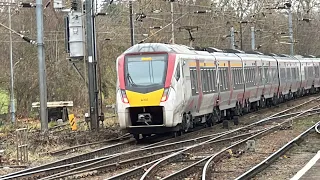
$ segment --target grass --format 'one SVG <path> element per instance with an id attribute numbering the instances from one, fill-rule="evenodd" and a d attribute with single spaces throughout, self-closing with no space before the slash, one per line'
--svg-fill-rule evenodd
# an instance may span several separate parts
<path id="1" fill-rule="evenodd" d="M 9 100 L 9 96 L 8 92 L 5 91 L 0 89 L 0 114 L 3 114 L 8 113 Z"/>
<path id="2" fill-rule="evenodd" d="M 319 121 L 319 115 L 315 115 L 308 117 L 304 117 L 303 119 L 295 120 L 294 127 L 294 128 L 298 128 L 298 130 L 300 129 L 302 130 L 306 128 L 306 127 L 310 127 Z"/>

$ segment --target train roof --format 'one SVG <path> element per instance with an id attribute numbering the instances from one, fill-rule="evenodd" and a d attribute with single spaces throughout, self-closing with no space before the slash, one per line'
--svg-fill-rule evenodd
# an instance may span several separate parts
<path id="1" fill-rule="evenodd" d="M 170 52 L 179 53 L 194 54 L 194 48 L 189 47 L 184 45 L 168 44 L 158 43 L 144 43 L 140 44 L 137 44 L 131 47 L 124 52 L 125 54 L 127 53 L 131 53 L 148 52 Z"/>
<path id="2" fill-rule="evenodd" d="M 142 44 L 137 44 L 127 49 L 124 53 L 125 54 L 130 53 L 151 52 L 171 52 L 181 54 L 201 54 L 205 55 L 205 54 L 209 55 L 209 53 L 226 53 L 241 54 L 256 55 L 269 56 L 282 59 L 283 58 L 303 59 L 306 58 L 306 59 L 311 58 L 320 58 L 320 55 L 315 56 L 313 55 L 299 55 L 291 56 L 286 54 L 264 53 L 257 51 L 244 51 L 236 49 L 220 49 L 212 47 L 200 47 L 196 46 L 195 48 L 184 45 L 176 44 L 154 43 L 140 43 Z"/>

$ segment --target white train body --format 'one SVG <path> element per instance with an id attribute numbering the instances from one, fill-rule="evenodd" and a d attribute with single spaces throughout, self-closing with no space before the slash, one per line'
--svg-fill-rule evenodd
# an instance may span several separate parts
<path id="1" fill-rule="evenodd" d="M 273 54 L 267 55 L 258 52 L 246 53 L 235 50 L 222 51 L 210 48 L 205 51 L 195 50 L 183 45 L 173 45 L 157 43 L 136 44 L 117 58 L 117 110 L 120 127 L 134 134 L 154 134 L 172 131 L 188 130 L 196 124 L 203 123 L 211 124 L 223 117 L 230 118 L 259 107 L 262 107 L 301 95 L 306 92 L 312 91 L 320 87 L 320 60 L 316 58 L 305 58 L 300 56 L 292 57 L 285 55 L 277 55 Z"/>

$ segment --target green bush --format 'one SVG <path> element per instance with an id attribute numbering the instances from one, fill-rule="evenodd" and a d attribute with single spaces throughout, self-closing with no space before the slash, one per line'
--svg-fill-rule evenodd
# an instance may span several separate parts
<path id="1" fill-rule="evenodd" d="M 10 98 L 8 93 L 5 91 L 0 89 L 0 114 L 3 114 L 8 113 L 9 102 L 9 98 Z"/>

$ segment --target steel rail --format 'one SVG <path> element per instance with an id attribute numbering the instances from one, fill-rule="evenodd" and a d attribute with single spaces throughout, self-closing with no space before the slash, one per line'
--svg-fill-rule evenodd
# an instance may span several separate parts
<path id="1" fill-rule="evenodd" d="M 1 177 L 0 178 L 6 178 L 10 177 L 14 175 L 30 172 L 33 170 L 34 171 L 41 169 L 47 168 L 54 166 L 58 166 L 62 164 L 65 164 L 74 162 L 78 162 L 77 160 L 73 160 L 79 158 L 79 156 L 81 156 L 87 154 L 97 155 L 95 150 L 94 152 L 88 153 L 83 154 L 72 158 L 68 158 L 58 161 L 40 166 L 24 170 L 9 174 L 5 175 Z M 310 100 L 294 107 L 292 107 L 283 111 L 277 113 L 273 115 L 268 117 L 268 119 L 264 118 L 267 120 L 271 119 L 270 118 L 278 115 L 303 105 L 316 99 L 318 98 L 314 98 Z M 162 145 L 160 146 L 152 147 L 153 151 L 156 149 L 163 148 L 164 146 Z M 140 154 L 134 151 L 130 151 L 125 155 L 130 155 L 130 153 L 134 152 L 138 154 Z M 225 133 L 223 133 L 214 134 L 220 136 L 224 134 Z M 118 154 L 115 154 L 115 156 L 120 156 L 119 152 Z M 190 143 L 190 140 L 185 141 Z M 196 138 L 192 140 L 195 141 L 193 140 L 198 139 L 200 138 Z M 177 142 L 173 144 L 170 145 L 178 144 L 177 143 Z M 150 150 L 147 148 L 143 150 Z M 87 157 L 87 159 L 89 158 L 91 157 Z M 215 135 L 210 136 L 212 137 Z M 184 145 L 187 146 L 189 145 Z M 209 137 L 208 135 L 207 137 Z M 168 144 L 167 146 L 169 146 Z M 139 150 L 138 148 L 137 150 Z M 97 151 L 99 151 L 98 149 Z"/>
<path id="2" fill-rule="evenodd" d="M 206 165 L 205 163 L 202 173 L 202 180 L 206 180 L 207 175 L 210 163 L 211 164 L 212 164 L 214 159 L 220 156 L 221 156 L 221 154 L 225 151 L 220 151 L 220 152 L 212 156 L 211 157 L 208 161 L 207 159 Z M 268 131 L 275 128 L 282 126 L 282 125 L 291 121 L 308 112 L 308 110 L 314 109 L 314 108 L 319 106 L 320 105 L 316 105 L 316 106 L 309 109 L 304 112 L 302 112 L 299 114 L 286 120 L 283 122 L 270 128 L 269 129 Z M 224 149 L 225 150 L 233 148 L 236 145 L 239 145 L 245 142 L 250 139 L 246 139 L 246 140 L 241 141 L 237 143 L 234 145 L 230 146 L 229 147 Z"/>
<path id="3" fill-rule="evenodd" d="M 320 121 L 315 124 L 302 133 L 286 144 L 279 149 L 275 152 L 269 156 L 264 160 L 252 168 L 236 178 L 236 180 L 240 180 L 249 179 L 253 177 L 257 174 L 262 171 L 269 166 L 282 155 L 293 147 L 295 143 L 299 141 L 309 134 L 314 128 L 320 125 Z"/>
<path id="4" fill-rule="evenodd" d="M 115 156 L 109 155 L 110 156 L 106 156 L 94 159 L 84 160 L 86 161 L 77 162 L 69 164 L 58 166 L 42 169 L 37 170 L 23 173 L 10 176 L 10 177 L 1 178 L 1 180 L 17 178 L 30 179 L 38 179 L 42 177 L 53 175 L 55 173 L 57 173 L 62 172 L 71 168 L 76 168 L 82 166 L 84 166 L 89 163 L 93 163 L 99 161 L 103 161 L 101 160 L 112 162 L 117 162 L 117 160 Z"/>
<path id="5" fill-rule="evenodd" d="M 110 164 L 101 165 L 103 161 L 103 160 L 82 166 L 82 167 L 71 169 L 67 171 L 40 179 L 41 180 L 47 180 L 58 179 L 67 177 L 83 173 L 88 173 L 92 171 L 96 174 L 103 172 L 115 170 L 123 166 L 127 167 L 130 166 L 148 162 L 156 160 L 173 152 L 175 152 L 181 149 L 180 147 L 179 149 L 175 149 L 161 152 L 140 157 L 138 157 L 122 161 L 117 162 Z"/>
<path id="6" fill-rule="evenodd" d="M 298 111 L 300 112 L 295 112 L 287 114 L 280 115 L 276 116 L 268 117 L 269 120 L 274 120 L 280 118 L 291 116 L 298 114 L 303 111 Z M 168 139 L 161 141 L 145 146 L 144 148 L 147 148 L 163 144 L 163 143 L 172 141 L 175 138 L 172 138 Z M 217 136 L 219 135 L 224 134 L 228 131 L 224 131 L 224 132 L 217 133 L 212 135 L 207 135 L 199 137 L 200 140 L 200 138 L 209 137 Z M 191 135 L 194 133 L 200 133 L 196 131 L 193 131 L 195 132 L 191 132 L 184 135 L 186 135 L 190 136 Z M 320 108 L 316 109 L 314 109 L 307 111 L 310 112 L 314 112 L 320 110 Z M 191 139 L 194 140 L 198 138 L 193 138 L 195 139 Z M 183 137 L 181 136 L 177 138 Z M 280 112 L 283 113 L 285 112 Z M 185 140 L 180 140 L 183 141 Z M 187 139 L 186 141 L 188 141 Z"/>
<path id="7" fill-rule="evenodd" d="M 242 128 L 240 129 L 236 129 L 231 132 L 227 134 L 223 134 L 217 137 L 215 137 L 211 139 L 186 148 L 182 150 L 165 157 L 158 161 L 154 164 L 144 173 L 140 179 L 141 180 L 147 179 L 147 178 L 152 176 L 156 168 L 157 167 L 161 165 L 159 164 L 164 164 L 165 162 L 169 162 L 182 158 L 184 153 L 188 153 L 186 152 L 197 148 L 202 147 L 205 145 L 212 145 L 212 144 L 220 142 L 237 138 L 241 138 L 243 136 L 247 136 L 256 133 L 256 132 L 247 133 L 226 138 L 222 139 L 221 138 L 232 133 L 237 132 L 240 130 L 242 130 Z"/>
<path id="8" fill-rule="evenodd" d="M 197 172 L 199 169 L 201 172 L 202 168 L 201 167 L 205 166 L 200 164 L 205 164 L 205 163 L 211 156 L 208 157 L 206 157 L 188 166 L 184 168 L 179 171 L 164 178 L 161 180 L 171 179 L 169 180 L 176 179 L 182 179 L 189 176 L 190 175 Z M 314 113 L 307 116 L 310 116 L 315 114 L 319 114 L 319 111 L 318 113 Z M 304 116 L 300 116 L 299 118 L 306 117 Z"/>
<path id="9" fill-rule="evenodd" d="M 156 160 L 151 162 L 150 162 L 137 167 L 130 170 L 113 176 L 106 179 L 104 180 L 111 180 L 128 179 L 132 179 L 137 176 L 140 175 L 141 175 L 146 171 L 143 169 L 150 168 L 148 167 L 155 163 L 159 161 L 160 160 L 161 160 L 161 158 Z"/>
<path id="10" fill-rule="evenodd" d="M 130 163 L 138 164 L 140 162 L 144 163 L 148 163 L 148 161 L 157 160 L 153 158 L 155 158 L 159 159 L 167 155 L 164 155 L 169 153 L 167 152 L 175 152 L 183 149 L 185 148 L 177 148 L 179 149 L 175 149 L 158 153 L 149 155 L 148 156 L 140 157 L 135 159 L 131 159 L 119 162 L 114 164 L 110 164 L 103 166 L 93 167 L 99 165 L 98 162 L 93 163 L 82 167 L 69 170 L 70 171 L 67 171 L 72 173 L 62 172 L 61 174 L 63 175 L 59 176 L 56 174 L 52 176 L 52 178 L 47 179 L 48 177 L 42 179 L 45 180 L 60 178 L 63 178 L 74 175 L 82 173 L 91 171 L 95 171 L 95 174 L 97 174 L 101 172 L 106 171 L 116 165 L 118 168 L 125 163 L 130 165 Z M 251 132 L 249 133 L 248 133 L 240 135 L 230 138 L 228 138 L 217 140 L 217 142 L 227 141 L 228 140 L 241 137 L 243 136 L 247 136 L 258 132 Z M 84 169 L 86 168 L 91 168 L 89 169 Z M 161 157 L 158 156 L 160 155 Z M 77 171 L 75 172 L 72 171 Z"/>
<path id="11" fill-rule="evenodd" d="M 69 158 L 67 158 L 50 163 L 43 165 L 19 171 L 5 175 L 0 177 L 0 179 L 7 179 L 11 177 L 15 176 L 29 172 L 36 171 L 41 169 L 45 169 L 49 168 L 63 165 L 73 163 L 78 162 L 82 160 L 86 160 L 94 158 L 97 156 L 114 153 L 115 151 L 118 152 L 122 149 L 127 146 L 131 143 L 135 142 L 135 140 L 130 140 L 128 141 L 119 143 L 112 145 L 107 146 L 90 152 L 89 153 L 85 153 Z"/>
<path id="12" fill-rule="evenodd" d="M 158 161 L 154 164 L 144 173 L 140 179 L 141 180 L 147 179 L 147 177 L 151 177 L 156 170 L 156 167 L 161 166 L 161 164 L 165 164 L 165 162 L 169 162 L 174 160 L 180 157 L 182 153 L 184 153 L 189 150 L 191 150 L 200 146 L 202 146 L 209 143 L 222 137 L 233 133 L 242 130 L 246 129 L 259 124 L 273 120 L 272 118 L 289 111 L 296 108 L 304 105 L 305 104 L 315 100 L 318 100 L 320 97 L 315 97 L 310 100 L 298 105 L 287 109 L 280 112 L 274 114 L 257 122 L 247 125 L 243 127 L 232 130 L 226 133 L 213 138 L 203 142 L 197 144 L 187 148 L 181 151 L 179 151 L 166 157 L 165 157 Z M 315 107 L 311 108 L 310 109 L 310 110 L 314 108 Z"/>
<path id="13" fill-rule="evenodd" d="M 43 177 L 48 175 L 52 175 L 54 173 L 59 173 L 67 170 L 71 168 L 69 167 L 77 168 L 85 163 L 93 163 L 101 160 L 102 161 L 106 162 L 111 163 L 117 162 L 119 160 L 143 155 L 145 153 L 162 151 L 174 148 L 179 148 L 191 145 L 195 142 L 200 141 L 204 138 L 204 140 L 217 135 L 218 134 L 211 134 L 213 135 L 195 138 L 193 139 L 176 142 L 165 144 L 154 146 L 149 145 L 136 149 L 124 152 L 113 154 L 111 155 L 84 161 L 80 162 L 74 162 L 70 164 L 66 163 L 67 162 L 63 163 L 60 162 L 64 160 L 54 162 L 55 164 L 50 163 L 45 165 L 36 167 L 34 168 L 28 169 L 0 177 L 2 180 L 2 178 L 9 179 L 15 177 L 13 178 L 30 177 L 38 177 L 36 178 Z M 60 164 L 56 163 L 58 162 L 62 164 Z M 63 159 L 66 160 L 70 160 L 68 159 Z M 220 134 L 222 133 L 217 133 Z"/>
<path id="14" fill-rule="evenodd" d="M 123 135 L 119 137 L 106 140 L 102 141 L 95 142 L 83 144 L 78 145 L 70 147 L 60 150 L 53 151 L 45 153 L 46 154 L 50 154 L 48 155 L 55 156 L 60 155 L 64 153 L 66 153 L 70 151 L 74 152 L 74 151 L 79 149 L 82 148 L 89 146 L 101 144 L 105 143 L 109 143 L 111 142 L 125 140 L 130 139 L 131 135 L 130 134 L 126 134 L 124 135 Z"/>

